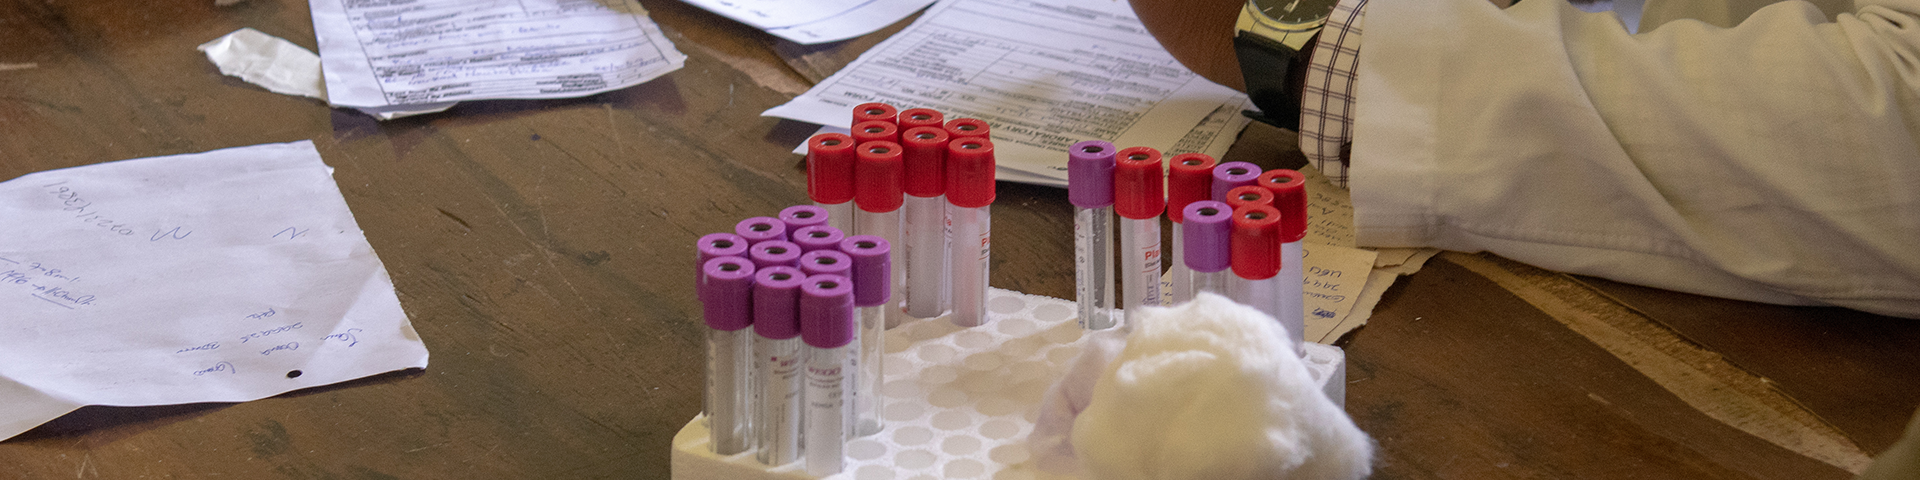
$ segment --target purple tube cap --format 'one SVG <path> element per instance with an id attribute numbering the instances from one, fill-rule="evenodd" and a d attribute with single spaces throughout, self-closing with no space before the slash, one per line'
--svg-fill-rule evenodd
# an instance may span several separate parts
<path id="1" fill-rule="evenodd" d="M 719 330 L 732 331 L 748 327 L 753 321 L 750 303 L 756 268 L 748 259 L 734 256 L 712 258 L 703 264 L 701 280 L 702 286 L 698 289 L 702 294 L 704 320 L 708 327 Z"/>
<path id="2" fill-rule="evenodd" d="M 842 241 L 839 248 L 851 258 L 853 263 L 851 277 L 854 283 L 854 301 L 856 306 L 863 307 L 885 305 L 891 297 L 892 269 L 890 255 L 891 245 L 881 237 L 869 235 L 855 235 Z"/>
<path id="3" fill-rule="evenodd" d="M 801 255 L 799 262 L 799 268 L 810 277 L 817 275 L 831 275 L 850 276 L 854 264 L 851 258 L 846 254 L 837 250 L 815 250 Z"/>
<path id="4" fill-rule="evenodd" d="M 796 205 L 784 209 L 779 212 L 778 217 L 787 227 L 787 231 L 794 232 L 802 228 L 815 225 L 826 225 L 829 220 L 829 212 L 824 208 L 812 205 Z"/>
<path id="5" fill-rule="evenodd" d="M 699 261 L 703 264 L 708 259 L 725 256 L 746 256 L 749 244 L 745 239 L 735 234 L 729 233 L 713 233 L 701 237 L 696 243 Z"/>
<path id="6" fill-rule="evenodd" d="M 799 335 L 801 330 L 798 318 L 798 303 L 802 285 L 806 282 L 807 276 L 795 267 L 778 266 L 758 270 L 754 275 L 751 301 L 755 333 L 761 337 L 777 340 L 789 339 Z"/>
<path id="7" fill-rule="evenodd" d="M 775 240 L 787 240 L 786 224 L 778 219 L 771 217 L 752 217 L 743 220 L 736 224 L 735 233 L 752 244 L 756 245 L 761 242 Z"/>
<path id="8" fill-rule="evenodd" d="M 801 247 L 791 242 L 780 240 L 771 240 L 758 243 L 750 247 L 748 256 L 758 268 L 764 268 L 778 266 L 784 266 L 797 267 L 800 258 L 804 251 Z"/>
<path id="9" fill-rule="evenodd" d="M 1190 203 L 1182 212 L 1185 220 L 1181 225 L 1185 252 L 1181 253 L 1187 266 L 1200 272 L 1216 272 L 1230 268 L 1230 242 L 1232 231 L 1233 208 L 1222 202 L 1209 200 Z"/>
<path id="10" fill-rule="evenodd" d="M 808 277 L 801 287 L 799 310 L 802 338 L 808 345 L 818 348 L 835 348 L 848 345 L 852 341 L 857 330 L 853 313 L 853 282 L 846 277 L 837 275 L 821 275 Z"/>
<path id="11" fill-rule="evenodd" d="M 1083 208 L 1097 208 L 1114 204 L 1113 182 L 1115 165 L 1114 155 L 1117 150 L 1109 141 L 1090 140 L 1077 143 L 1071 146 L 1068 151 L 1069 201 L 1076 206 Z"/>
<path id="12" fill-rule="evenodd" d="M 793 236 L 793 242 L 799 245 L 804 251 L 808 252 L 825 249 L 837 249 L 840 242 L 845 238 L 845 234 L 840 229 L 825 225 L 816 225 L 795 230 Z"/>
<path id="13" fill-rule="evenodd" d="M 1211 195 L 1212 200 L 1224 201 L 1227 192 L 1236 187 L 1254 184 L 1258 177 L 1262 172 L 1261 168 L 1254 164 L 1247 162 L 1226 162 L 1216 166 L 1213 172 L 1213 181 Z"/>

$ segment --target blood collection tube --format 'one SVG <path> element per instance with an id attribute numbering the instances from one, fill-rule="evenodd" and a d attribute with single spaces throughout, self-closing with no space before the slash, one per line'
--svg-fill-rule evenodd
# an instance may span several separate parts
<path id="1" fill-rule="evenodd" d="M 1160 282 L 1161 272 L 1160 217 L 1165 207 L 1161 153 L 1149 147 L 1129 147 L 1116 152 L 1115 187 L 1115 209 L 1120 217 L 1122 296 L 1127 322 L 1131 326 L 1139 317 L 1141 307 L 1161 305 Z"/>
<path id="2" fill-rule="evenodd" d="M 1070 202 L 1075 206 L 1074 228 L 1075 248 L 1076 301 L 1078 305 L 1079 322 L 1085 330 L 1099 330 L 1113 327 L 1116 323 L 1114 236 L 1114 212 L 1115 148 L 1110 142 L 1091 140 L 1075 144 L 1068 149 L 1068 193 Z"/>
<path id="3" fill-rule="evenodd" d="M 781 240 L 788 240 L 786 227 L 785 223 L 776 218 L 770 217 L 751 217 L 736 223 L 735 234 L 746 240 L 750 246 L 766 241 Z"/>
<path id="4" fill-rule="evenodd" d="M 1185 303 L 1193 298 L 1192 283 L 1193 271 L 1185 262 L 1185 242 L 1183 225 L 1185 207 L 1194 202 L 1211 199 L 1212 170 L 1218 162 L 1210 156 L 1199 153 L 1183 153 L 1169 159 L 1166 212 L 1173 225 L 1171 235 L 1171 280 L 1173 304 Z"/>
<path id="5" fill-rule="evenodd" d="M 1186 238 L 1185 250 L 1181 253 L 1186 263 L 1193 271 L 1189 290 L 1196 296 L 1201 292 L 1210 292 L 1224 296 L 1230 296 L 1229 284 L 1231 263 L 1230 259 L 1233 210 L 1225 203 L 1208 200 L 1190 203 L 1183 211 L 1184 221 L 1181 226 Z"/>
<path id="6" fill-rule="evenodd" d="M 985 121 L 973 118 L 961 118 L 948 121 L 944 127 L 952 138 L 956 140 L 965 137 L 977 137 L 990 140 L 990 125 Z"/>
<path id="7" fill-rule="evenodd" d="M 1278 257 L 1278 225 L 1281 219 L 1280 212 L 1269 205 L 1247 205 L 1233 211 L 1233 233 L 1230 243 L 1232 269 L 1236 277 L 1235 281 L 1230 282 L 1230 298 L 1242 304 L 1253 307 L 1272 317 L 1277 318 L 1278 307 L 1273 293 L 1277 287 L 1275 278 L 1280 267 Z"/>
<path id="8" fill-rule="evenodd" d="M 802 272 L 810 277 L 821 275 L 832 275 L 849 276 L 853 265 L 850 257 L 837 249 L 826 249 L 807 252 L 801 256 L 798 265 Z"/>
<path id="9" fill-rule="evenodd" d="M 706 396 L 708 408 L 707 414 L 713 452 L 718 455 L 733 455 L 752 449 L 752 338 L 749 334 L 752 321 L 750 305 L 755 267 L 749 260 L 736 256 L 725 256 L 711 259 L 704 264 L 701 285 L 704 320 L 709 329 L 707 337 Z"/>
<path id="10" fill-rule="evenodd" d="M 936 110 L 927 108 L 912 108 L 900 112 L 896 122 L 901 132 L 905 132 L 914 128 L 925 127 L 942 128 L 944 124 L 944 115 Z"/>
<path id="11" fill-rule="evenodd" d="M 964 327 L 983 325 L 987 319 L 987 298 L 991 244 L 991 205 L 995 197 L 995 161 L 992 143 L 983 137 L 960 137 L 948 143 L 946 170 L 948 212 L 952 220 L 953 244 L 951 251 L 953 312 L 949 321 Z"/>
<path id="12" fill-rule="evenodd" d="M 794 243 L 798 245 L 804 253 L 824 249 L 835 249 L 839 243 L 846 236 L 840 229 L 825 225 L 816 225 L 814 226 L 804 227 L 794 232 Z"/>
<path id="13" fill-rule="evenodd" d="M 1273 196 L 1272 192 L 1258 185 L 1245 185 L 1247 186 L 1236 187 L 1230 190 L 1222 201 L 1235 209 L 1249 205 L 1273 205 Z"/>
<path id="14" fill-rule="evenodd" d="M 898 311 L 893 307 L 894 285 L 887 280 L 893 277 L 891 245 L 885 238 L 857 234 L 841 242 L 841 251 L 852 258 L 852 270 L 849 276 L 854 283 L 854 304 L 858 309 L 858 333 L 859 353 L 854 362 L 856 368 L 853 385 L 855 436 L 865 436 L 875 434 L 881 430 L 883 404 L 879 389 L 884 379 L 883 366 L 885 323 L 889 310 Z"/>
<path id="15" fill-rule="evenodd" d="M 807 167 L 808 195 L 816 204 L 828 211 L 829 224 L 844 231 L 851 228 L 854 191 L 853 183 L 856 159 L 855 150 L 856 144 L 852 137 L 843 134 L 828 133 L 812 136 L 808 142 Z"/>
<path id="16" fill-rule="evenodd" d="M 1304 353 L 1305 332 L 1304 277 L 1303 267 L 1304 251 L 1302 242 L 1308 227 L 1308 203 L 1304 175 L 1294 170 L 1279 169 L 1265 172 L 1257 179 L 1257 184 L 1269 190 L 1274 196 L 1274 205 L 1281 215 L 1278 238 L 1280 243 L 1278 281 L 1276 292 L 1279 313 L 1277 317 L 1292 336 L 1297 353 Z"/>
<path id="17" fill-rule="evenodd" d="M 933 125 L 908 128 L 902 135 L 904 178 L 904 242 L 896 247 L 905 251 L 896 256 L 907 260 L 904 265 L 896 264 L 896 269 L 905 269 L 906 287 L 903 293 L 907 315 L 922 319 L 939 317 L 951 307 L 949 240 L 945 193 L 945 154 L 950 135 L 939 125 L 940 113 L 927 109 L 910 109 L 901 113 L 902 124 L 921 121 L 915 117 L 927 114 Z"/>
<path id="18" fill-rule="evenodd" d="M 888 123 L 896 123 L 898 111 L 895 107 L 884 103 L 874 102 L 857 105 L 853 108 L 851 125 L 869 121 L 884 121 Z"/>
<path id="19" fill-rule="evenodd" d="M 772 240 L 756 244 L 749 248 L 748 257 L 757 267 L 762 269 L 775 266 L 788 266 L 797 267 L 800 256 L 804 253 L 803 249 L 794 243 L 782 240 Z"/>
<path id="20" fill-rule="evenodd" d="M 857 151 L 855 228 L 852 234 L 878 236 L 891 245 L 901 243 L 904 196 L 903 185 L 904 179 L 903 148 L 897 143 L 889 141 L 877 141 L 860 144 Z M 886 325 L 898 325 L 906 316 L 896 299 L 894 307 L 886 310 Z M 906 272 L 902 269 L 890 272 L 890 290 L 905 290 Z M 890 264 L 904 262 L 889 250 Z"/>
<path id="21" fill-rule="evenodd" d="M 785 465 L 797 460 L 801 451 L 802 403 L 803 396 L 802 355 L 798 312 L 800 289 L 807 278 L 798 268 L 781 266 L 759 269 L 754 276 L 752 307 L 754 314 L 754 377 L 758 414 L 754 421 L 758 451 L 755 456 L 763 464 L 771 466 Z"/>
<path id="22" fill-rule="evenodd" d="M 790 235 L 802 228 L 815 225 L 827 225 L 830 214 L 824 208 L 813 205 L 794 205 L 781 210 L 776 217 L 785 224 Z"/>
<path id="23" fill-rule="evenodd" d="M 696 273 L 696 285 L 703 285 L 699 280 L 704 271 L 705 262 L 713 258 L 728 256 L 734 256 L 745 257 L 748 253 L 748 242 L 736 234 L 726 233 L 713 233 L 701 237 L 696 243 L 697 254 L 695 263 Z"/>
<path id="24" fill-rule="evenodd" d="M 799 307 L 802 337 L 807 345 L 805 365 L 805 420 L 804 424 L 806 471 L 810 475 L 823 476 L 839 473 L 844 469 L 846 441 L 852 437 L 848 431 L 850 386 L 846 378 L 853 369 L 852 362 L 859 350 L 853 315 L 853 284 L 847 277 L 835 275 L 809 276 L 802 286 Z"/>
<path id="25" fill-rule="evenodd" d="M 875 120 L 862 122 L 853 125 L 849 135 L 854 138 L 856 145 L 864 145 L 869 142 L 880 141 L 898 143 L 900 129 L 892 122 Z M 860 177 L 856 167 L 855 180 Z"/>
<path id="26" fill-rule="evenodd" d="M 1226 202 L 1227 194 L 1233 188 L 1253 184 L 1262 172 L 1258 166 L 1247 162 L 1228 162 L 1218 164 L 1214 169 L 1211 191 L 1211 199 Z"/>

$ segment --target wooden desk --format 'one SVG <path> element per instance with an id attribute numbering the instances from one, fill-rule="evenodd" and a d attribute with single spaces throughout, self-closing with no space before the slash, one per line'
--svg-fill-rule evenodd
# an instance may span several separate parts
<path id="1" fill-rule="evenodd" d="M 477 102 L 441 114 L 384 122 L 309 100 L 275 94 L 219 74 L 193 46 L 247 26 L 311 48 L 315 45 L 305 1 L 258 0 L 218 9 L 208 0 L 20 1 L 0 3 L 0 179 L 54 168 L 274 142 L 313 139 L 395 282 L 403 305 L 433 354 L 431 366 L 247 403 L 134 408 L 89 407 L 0 445 L 0 478 L 668 478 L 668 439 L 700 408 L 702 332 L 686 271 L 695 237 L 807 200 L 799 157 L 788 153 L 813 127 L 760 117 L 878 40 L 883 34 L 825 47 L 798 47 L 671 0 L 644 2 L 689 59 L 683 70 L 635 88 L 573 100 Z M 1542 272 L 1489 256 L 1445 254 L 1387 293 L 1371 324 L 1342 340 L 1351 357 L 1349 411 L 1382 447 L 1377 478 L 1847 478 L 1845 471 L 1794 452 L 1821 451 L 1843 463 L 1889 446 L 1920 398 L 1920 330 L 1914 322 L 1833 309 L 1787 308 L 1703 298 Z M 995 209 L 993 286 L 1058 297 L 1071 297 L 1070 207 L 1062 190 L 1002 183 Z M 1269 165 L 1299 160 L 1287 133 L 1255 126 L 1231 155 Z M 1793 440 L 1787 449 L 1746 431 Z"/>

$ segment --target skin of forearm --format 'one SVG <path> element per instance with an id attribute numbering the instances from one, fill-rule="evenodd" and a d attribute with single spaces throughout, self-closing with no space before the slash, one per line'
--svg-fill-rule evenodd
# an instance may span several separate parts
<path id="1" fill-rule="evenodd" d="M 1233 27 L 1242 6 L 1246 4 L 1246 0 L 1134 0 L 1131 4 L 1137 16 L 1147 29 L 1174 58 L 1187 68 L 1214 82 L 1239 90 L 1244 90 L 1239 65 L 1232 46 Z"/>

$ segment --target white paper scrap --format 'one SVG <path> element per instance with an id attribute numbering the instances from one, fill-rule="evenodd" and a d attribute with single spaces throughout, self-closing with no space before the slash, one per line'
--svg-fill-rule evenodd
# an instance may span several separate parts
<path id="1" fill-rule="evenodd" d="M 146 406 L 204 402 L 241 402 L 401 369 L 426 367 L 428 352 L 402 310 L 385 269 L 365 239 L 313 143 L 305 141 L 107 163 L 31 174 L 0 183 L 0 278 L 0 372 L 0 439 L 9 438 L 85 405 Z"/>
<path id="2" fill-rule="evenodd" d="M 327 96 L 321 73 L 321 61 L 318 55 L 286 40 L 249 28 L 243 28 L 197 47 L 226 75 L 233 76 L 280 94 L 302 96 L 325 100 Z"/>
<path id="3" fill-rule="evenodd" d="M 643 83 L 682 67 L 686 57 L 676 50 L 640 5 L 632 0 L 523 0 L 515 2 L 472 2 L 456 0 L 421 0 L 402 2 L 367 2 L 347 0 L 309 0 L 330 99 L 336 105 L 373 108 L 473 100 L 571 98 L 615 90 Z"/>
<path id="4" fill-rule="evenodd" d="M 762 114 L 830 126 L 848 126 L 853 104 L 882 101 L 900 108 L 931 107 L 951 118 L 974 117 L 990 123 L 999 166 L 1065 180 L 1066 149 L 1073 143 L 1094 138 L 1128 146 L 1150 146 L 1167 152 L 1223 105 L 1241 105 L 1245 95 L 1208 81 L 1178 64 L 1144 29 L 1125 2 L 1106 0 L 945 0 L 934 5 L 909 27 L 861 55 L 858 59 L 791 102 Z M 1218 124 L 1224 129 L 1235 122 L 1224 117 Z"/>
<path id="5" fill-rule="evenodd" d="M 855 7 L 832 17 L 775 28 L 761 27 L 769 33 L 799 44 L 808 45 L 832 42 L 849 39 L 877 31 L 895 23 L 932 4 L 934 0 L 868 0 Z M 718 3 L 711 0 L 697 0 L 695 4 Z M 811 3 L 842 3 L 829 0 L 823 0 Z M 792 2 L 797 5 L 810 2 Z"/>

